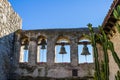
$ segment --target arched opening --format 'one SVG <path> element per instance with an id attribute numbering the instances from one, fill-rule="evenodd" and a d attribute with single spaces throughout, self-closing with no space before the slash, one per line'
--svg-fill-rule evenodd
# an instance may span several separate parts
<path id="1" fill-rule="evenodd" d="M 70 63 L 70 40 L 69 42 L 68 38 L 64 37 L 59 37 L 57 40 L 55 48 L 55 63 Z"/>
<path id="2" fill-rule="evenodd" d="M 23 38 L 22 40 L 21 38 L 21 42 L 20 55 L 19 62 L 22 63 L 28 62 L 28 55 L 29 45 L 28 38 Z"/>
<path id="3" fill-rule="evenodd" d="M 47 39 L 43 36 L 39 36 L 38 39 L 37 53 L 37 61 L 38 63 L 41 62 L 39 63 L 47 62 Z"/>
<path id="4" fill-rule="evenodd" d="M 86 39 L 81 39 L 83 40 L 79 40 L 78 45 L 78 60 L 79 64 L 82 63 L 93 63 L 93 50 L 90 40 Z"/>

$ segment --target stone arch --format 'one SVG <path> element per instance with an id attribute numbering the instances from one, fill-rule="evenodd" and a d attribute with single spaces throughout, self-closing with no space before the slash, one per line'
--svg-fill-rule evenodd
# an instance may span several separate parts
<path id="1" fill-rule="evenodd" d="M 90 39 L 82 35 L 82 37 L 81 35 L 78 39 L 78 41 L 82 40 L 86 39 L 84 40 L 89 40 L 90 42 Z"/>
<path id="2" fill-rule="evenodd" d="M 41 35 L 37 37 L 38 45 L 40 40 L 41 42 L 42 39 L 46 39 L 47 40 L 46 36 L 42 35 Z"/>
<path id="3" fill-rule="evenodd" d="M 40 61 L 40 63 L 47 62 L 47 37 L 43 35 L 41 35 L 37 37 L 37 43 L 38 41 L 37 45 L 38 43 L 37 50 L 37 60 L 38 64 Z M 46 43 L 44 47 L 44 50 L 43 48 L 41 42 L 42 44 L 42 40 L 44 40 Z"/>
<path id="4" fill-rule="evenodd" d="M 28 62 L 28 56 L 29 52 L 28 54 L 29 48 L 29 38 L 25 35 L 21 37 L 20 42 L 21 42 L 20 53 L 19 62 L 21 63 Z"/>
<path id="5" fill-rule="evenodd" d="M 78 62 L 81 63 L 93 63 L 93 50 L 90 39 L 83 36 L 82 35 L 79 39 L 78 46 Z M 88 50 L 90 53 L 90 55 L 81 55 L 83 51 L 84 44 L 87 44 Z M 86 56 L 87 56 L 87 57 L 86 58 Z"/>
<path id="6" fill-rule="evenodd" d="M 68 36 L 66 36 L 60 35 L 62 36 L 58 36 L 56 40 L 56 43 L 58 43 L 62 40 L 67 41 L 69 44 L 70 42 L 70 40 Z"/>
<path id="7" fill-rule="evenodd" d="M 55 63 L 70 63 L 71 59 L 70 61 L 70 41 L 69 36 L 65 36 L 61 35 L 59 36 L 58 36 L 56 40 L 55 51 Z M 62 54 L 60 54 L 61 50 L 61 48 L 64 46 L 66 53 Z M 63 56 L 64 56 L 64 57 L 63 58 Z M 65 59 L 64 60 L 64 58 L 65 58 Z"/>
<path id="8" fill-rule="evenodd" d="M 20 40 L 21 41 L 21 45 L 28 44 L 29 40 L 30 39 L 26 36 L 22 36 Z"/>

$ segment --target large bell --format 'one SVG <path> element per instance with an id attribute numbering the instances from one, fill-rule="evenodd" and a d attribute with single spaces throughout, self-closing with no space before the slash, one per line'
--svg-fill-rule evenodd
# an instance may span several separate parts
<path id="1" fill-rule="evenodd" d="M 61 45 L 60 51 L 59 54 L 66 54 L 67 53 L 65 49 L 64 45 Z"/>
<path id="2" fill-rule="evenodd" d="M 25 44 L 24 49 L 24 50 L 28 50 L 28 44 Z"/>
<path id="3" fill-rule="evenodd" d="M 41 43 L 41 49 L 46 49 L 45 45 L 47 44 L 45 39 L 42 39 L 40 45 Z"/>
<path id="4" fill-rule="evenodd" d="M 89 55 L 90 55 L 90 53 L 86 44 L 84 44 L 83 50 L 81 54 L 82 55 L 86 55 L 84 56 Z"/>

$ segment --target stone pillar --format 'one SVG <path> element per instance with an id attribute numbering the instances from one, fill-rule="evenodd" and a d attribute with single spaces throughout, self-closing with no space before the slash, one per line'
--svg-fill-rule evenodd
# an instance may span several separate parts
<path id="1" fill-rule="evenodd" d="M 28 64 L 34 66 L 36 65 L 37 59 L 37 39 L 35 37 L 31 37 L 29 43 L 29 51 L 28 56 L 29 54 L 28 60 Z"/>
<path id="2" fill-rule="evenodd" d="M 16 31 L 15 36 L 15 41 L 14 45 L 15 43 L 14 48 L 14 53 L 11 58 L 10 58 L 12 63 L 11 64 L 10 76 L 12 80 L 13 78 L 13 80 L 16 79 L 19 75 L 18 76 L 19 72 L 18 68 L 19 70 L 19 66 L 20 52 L 21 44 L 20 37 L 20 33 L 17 33 Z"/>
<path id="3" fill-rule="evenodd" d="M 47 64 L 49 65 L 53 65 L 54 64 L 55 56 L 55 42 L 53 38 L 49 36 L 48 35 L 47 44 Z"/>
<path id="4" fill-rule="evenodd" d="M 71 60 L 71 65 L 73 66 L 77 66 L 78 64 L 78 47 L 77 40 L 76 39 L 72 37 L 71 40 L 70 48 Z"/>
<path id="5" fill-rule="evenodd" d="M 14 53 L 13 58 L 11 56 L 11 59 L 14 59 L 13 61 L 14 65 L 18 65 L 20 56 L 20 52 L 21 46 L 20 34 L 17 34 L 16 32 L 15 39 L 16 37 L 14 48 Z"/>

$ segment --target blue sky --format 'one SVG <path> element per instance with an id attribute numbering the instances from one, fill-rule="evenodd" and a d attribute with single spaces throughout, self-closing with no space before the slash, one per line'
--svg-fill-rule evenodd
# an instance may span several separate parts
<path id="1" fill-rule="evenodd" d="M 31 29 L 43 29 L 60 28 L 74 28 L 87 27 L 85 26 L 89 23 L 92 23 L 95 27 L 102 24 L 103 20 L 105 17 L 108 11 L 113 0 L 9 0 L 9 1 L 14 9 L 21 17 L 23 21 L 23 25 L 22 28 L 26 30 Z"/>

